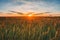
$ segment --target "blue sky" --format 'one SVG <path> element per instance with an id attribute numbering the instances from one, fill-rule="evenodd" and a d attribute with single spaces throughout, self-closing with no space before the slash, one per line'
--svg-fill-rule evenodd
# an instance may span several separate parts
<path id="1" fill-rule="evenodd" d="M 23 12 L 33 11 L 36 12 L 60 12 L 60 0 L 0 0 L 0 12 L 10 12 L 8 10 L 16 11 Z"/>

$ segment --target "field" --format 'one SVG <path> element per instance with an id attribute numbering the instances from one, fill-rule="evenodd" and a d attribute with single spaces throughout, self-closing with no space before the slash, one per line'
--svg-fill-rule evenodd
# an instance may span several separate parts
<path id="1" fill-rule="evenodd" d="M 59 36 L 60 38 L 60 17 L 43 17 L 37 16 L 39 17 L 31 17 L 33 18 L 29 17 L 0 17 L 0 40 L 60 40 Z"/>

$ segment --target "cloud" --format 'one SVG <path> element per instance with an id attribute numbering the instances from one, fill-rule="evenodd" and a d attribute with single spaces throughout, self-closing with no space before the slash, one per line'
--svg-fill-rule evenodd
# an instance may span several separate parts
<path id="1" fill-rule="evenodd" d="M 13 11 L 28 12 L 28 11 L 34 11 L 34 12 L 45 12 L 48 11 L 48 12 L 56 12 L 56 11 L 60 11 L 59 8 L 60 8 L 60 6 L 54 3 L 49 3 L 49 2 L 46 2 L 41 0 L 37 0 L 37 3 L 36 0 L 33 1 L 32 0 L 13 0 L 13 2 L 5 4 L 3 8 L 3 11 L 13 10 Z M 32 2 L 31 1 L 32 1 Z"/>

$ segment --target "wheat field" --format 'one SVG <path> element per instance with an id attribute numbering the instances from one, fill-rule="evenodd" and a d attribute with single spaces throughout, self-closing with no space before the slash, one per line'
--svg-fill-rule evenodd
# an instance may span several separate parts
<path id="1" fill-rule="evenodd" d="M 32 19 L 26 18 L 28 17 L 0 17 L 0 40 L 60 40 L 59 36 L 60 38 L 60 31 L 59 33 L 60 29 L 60 17 L 32 17 Z"/>

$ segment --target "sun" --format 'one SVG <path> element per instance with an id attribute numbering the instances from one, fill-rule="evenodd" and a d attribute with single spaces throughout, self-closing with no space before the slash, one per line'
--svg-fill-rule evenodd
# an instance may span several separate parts
<path id="1" fill-rule="evenodd" d="M 28 15 L 30 17 L 33 15 Z"/>

